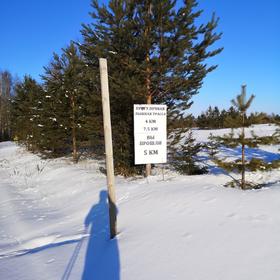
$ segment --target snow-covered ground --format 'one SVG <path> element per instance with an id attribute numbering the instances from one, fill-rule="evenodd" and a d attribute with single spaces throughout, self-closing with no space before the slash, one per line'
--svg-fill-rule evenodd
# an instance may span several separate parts
<path id="1" fill-rule="evenodd" d="M 74 165 L 67 159 L 43 160 L 10 142 L 0 143 L 0 280 L 16 280 L 89 279 L 98 280 L 168 280 L 172 279 L 185 280 L 277 280 L 280 276 L 280 170 L 249 173 L 247 179 L 267 183 L 267 187 L 259 190 L 242 191 L 237 189 L 224 188 L 223 184 L 231 179 L 228 175 L 217 169 L 209 174 L 198 176 L 184 176 L 165 170 L 164 179 L 161 172 L 147 179 L 141 178 L 116 178 L 116 187 L 118 214 L 118 237 L 109 241 L 106 193 L 106 177 L 98 170 L 103 163 L 92 160 L 86 160 Z M 263 147 L 252 152 L 269 159 L 277 157 L 279 147 L 273 146 Z M 259 135 L 269 135 L 276 129 L 270 125 L 254 126 L 254 131 Z M 205 141 L 210 132 L 214 134 L 222 134 L 230 130 L 204 131 L 197 130 L 194 135 L 201 141 Z"/>

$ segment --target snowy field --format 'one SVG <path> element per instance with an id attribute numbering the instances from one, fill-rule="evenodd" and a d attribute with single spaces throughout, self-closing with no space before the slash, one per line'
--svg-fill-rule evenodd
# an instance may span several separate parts
<path id="1" fill-rule="evenodd" d="M 104 163 L 91 160 L 86 160 L 74 165 L 67 159 L 43 160 L 11 142 L 0 143 L 0 280 L 52 280 L 56 279 L 129 280 L 251 280 L 280 280 L 280 170 L 249 173 L 247 179 L 268 184 L 264 189 L 243 191 L 236 189 L 226 188 L 222 185 L 231 180 L 228 174 L 213 166 L 205 159 L 212 173 L 198 176 L 181 176 L 166 169 L 163 176 L 160 170 L 148 179 L 140 178 L 125 179 L 121 177 L 116 177 L 116 187 L 118 214 L 118 237 L 109 241 L 106 193 L 106 177 L 98 170 Z M 278 146 L 263 146 L 258 149 L 249 150 L 249 156 L 256 156 L 269 160 L 279 157 Z M 206 141 L 209 134 L 220 135 L 230 130 L 195 130 L 194 135 L 200 141 Z M 254 127 L 254 131 L 259 135 L 269 135 L 274 132 L 275 126 L 263 125 Z M 237 153 L 233 150 L 228 153 Z"/>

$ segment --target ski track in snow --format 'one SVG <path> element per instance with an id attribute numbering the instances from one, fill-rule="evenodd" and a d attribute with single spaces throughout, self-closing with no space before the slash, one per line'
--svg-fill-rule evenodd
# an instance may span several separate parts
<path id="1" fill-rule="evenodd" d="M 25 223 L 22 218 L 21 214 L 25 210 L 21 208 L 26 205 L 22 204 L 17 204 L 17 201 L 23 199 L 15 192 L 11 191 L 11 189 L 14 189 L 14 186 L 4 183 L 0 183 L 1 193 L 1 199 L 4 199 L 4 202 L 1 202 L 1 212 L 4 216 L 5 222 L 3 226 L 1 222 L 1 228 L 3 228 L 0 235 L 1 237 L 0 256 L 0 260 L 3 258 L 16 255 L 18 253 L 13 251 L 19 247 L 21 243 L 20 236 L 24 233 L 29 231 L 28 223 Z M 36 275 L 39 273 L 39 268 L 31 266 L 29 262 L 24 262 L 25 269 Z M 7 178 L 6 172 L 1 171 L 0 176 L 2 178 Z M 44 256 L 38 256 L 38 258 L 44 258 Z M 24 209 L 27 210 L 28 208 Z M 44 262 L 44 260 L 41 261 Z"/>
<path id="2" fill-rule="evenodd" d="M 64 236 L 62 237 L 58 235 L 52 235 L 54 236 L 48 235 L 49 236 L 35 238 L 31 240 L 25 242 L 17 241 L 19 244 L 19 248 L 23 248 L 16 251 L 7 250 L 3 252 L 5 253 L 0 254 L 0 259 L 8 258 L 12 257 L 25 255 L 27 254 L 39 252 L 57 245 L 60 245 L 74 242 L 81 241 L 83 238 L 88 237 L 88 234 L 84 233 L 86 234 L 79 234 L 71 236 Z"/>
<path id="3" fill-rule="evenodd" d="M 2 279 L 2 268 L 1 263 L 12 263 L 16 262 L 15 257 L 36 255 L 35 257 L 37 265 L 33 265 L 30 260 L 21 259 L 20 263 L 24 272 L 34 276 L 34 280 L 40 275 L 44 275 L 43 264 L 54 264 L 57 258 L 50 259 L 46 254 L 39 253 L 60 246 L 65 246 L 77 243 L 88 236 L 81 225 L 79 228 L 73 229 L 69 228 L 65 233 L 56 226 L 71 224 L 70 216 L 61 213 L 61 206 L 57 203 L 52 204 L 52 195 L 56 198 L 60 195 L 46 191 L 49 179 L 42 179 L 44 172 L 38 172 L 38 165 L 43 161 L 35 156 L 25 152 L 22 148 L 16 148 L 14 144 L 0 143 L 0 153 L 6 151 L 4 155 L 12 159 L 10 160 L 5 159 L 1 161 L 0 178 L 1 178 L 0 187 L 1 192 L 0 201 L 0 270 L 0 279 Z M 13 265 L 11 265 L 11 269 L 8 274 L 8 278 L 20 279 L 25 276 L 18 276 L 17 271 L 12 269 Z M 49 279 L 50 272 L 45 271 L 45 276 L 40 276 L 43 279 Z M 41 188 L 42 182 L 46 189 Z M 75 191 L 71 192 L 74 196 Z M 25 278 L 29 279 L 30 275 Z M 7 150 L 4 146 L 8 146 Z M 65 218 L 61 219 L 62 215 Z M 63 167 L 61 163 L 59 165 Z"/>

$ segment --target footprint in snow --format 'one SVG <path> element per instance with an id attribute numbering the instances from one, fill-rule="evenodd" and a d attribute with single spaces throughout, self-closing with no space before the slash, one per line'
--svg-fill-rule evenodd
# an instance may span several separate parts
<path id="1" fill-rule="evenodd" d="M 202 200 L 207 203 L 212 203 L 218 200 L 215 198 L 206 198 Z"/>
<path id="2" fill-rule="evenodd" d="M 239 217 L 236 213 L 232 212 L 234 213 L 230 213 L 226 214 L 226 217 L 229 218 L 238 219 Z"/>
<path id="3" fill-rule="evenodd" d="M 46 264 L 49 264 L 54 262 L 55 260 L 56 259 L 51 259 L 47 261 Z"/>
<path id="4" fill-rule="evenodd" d="M 247 219 L 248 220 L 252 222 L 253 223 L 257 223 L 264 222 L 268 220 L 268 216 L 263 214 L 259 214 L 261 215 L 248 216 Z"/>
<path id="5" fill-rule="evenodd" d="M 127 200 L 129 198 L 129 194 L 130 193 L 126 194 L 118 199 L 119 202 L 125 200 Z"/>
<path id="6" fill-rule="evenodd" d="M 191 239 L 193 235 L 192 234 L 187 232 L 188 233 L 185 233 L 181 236 L 187 239 Z"/>
<path id="7" fill-rule="evenodd" d="M 206 186 L 204 187 L 203 188 L 203 189 L 208 190 L 210 190 L 214 188 L 211 186 Z"/>

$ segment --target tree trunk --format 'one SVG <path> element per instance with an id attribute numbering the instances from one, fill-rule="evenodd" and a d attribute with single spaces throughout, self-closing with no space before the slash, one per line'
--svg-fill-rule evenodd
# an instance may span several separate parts
<path id="1" fill-rule="evenodd" d="M 245 138 L 245 127 L 244 129 L 245 123 L 245 113 L 242 113 L 242 170 L 241 187 L 243 189 L 245 189 L 245 146 L 244 142 Z"/>
<path id="2" fill-rule="evenodd" d="M 77 153 L 77 149 L 76 134 L 76 128 L 75 124 L 72 125 L 74 125 L 72 129 L 72 137 L 73 153 L 73 160 L 76 164 L 78 160 Z"/>
<path id="3" fill-rule="evenodd" d="M 242 144 L 242 173 L 241 186 L 243 190 L 245 187 L 245 146 L 246 145 Z"/>

